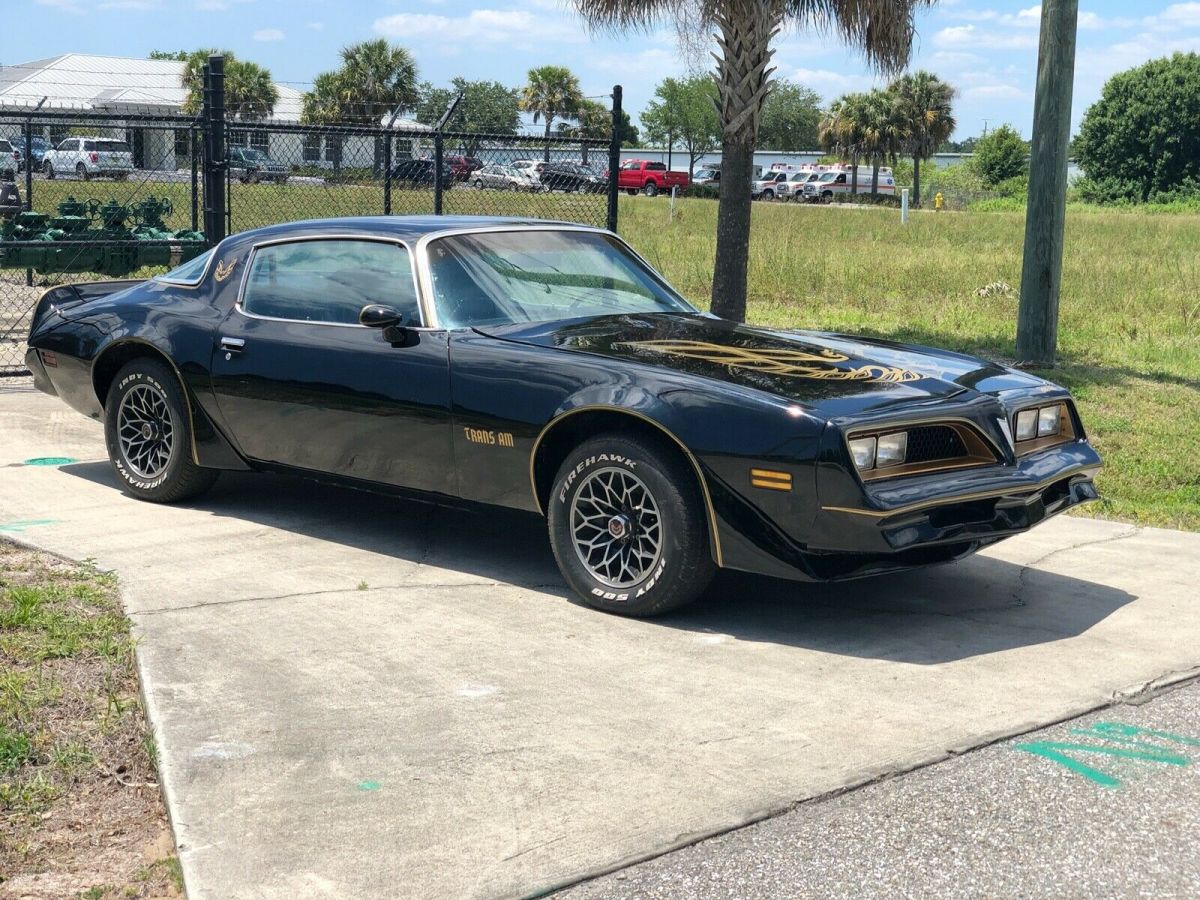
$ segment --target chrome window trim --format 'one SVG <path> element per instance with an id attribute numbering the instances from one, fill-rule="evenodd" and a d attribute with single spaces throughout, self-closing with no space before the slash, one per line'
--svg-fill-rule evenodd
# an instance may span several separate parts
<path id="1" fill-rule="evenodd" d="M 149 280 L 159 283 L 182 287 L 195 288 L 203 284 L 207 278 L 217 254 L 220 244 L 206 251 L 210 254 L 205 267 L 200 276 L 196 281 L 183 281 L 165 278 L 165 272 L 163 276 L 154 276 Z"/>
<path id="2" fill-rule="evenodd" d="M 429 257 L 429 245 L 437 240 L 457 236 L 475 234 L 536 231 L 543 232 L 574 232 L 598 234 L 614 240 L 663 288 L 682 302 L 688 308 L 679 312 L 700 312 L 638 253 L 618 235 L 606 229 L 593 226 L 549 223 L 543 224 L 514 223 L 501 225 L 451 228 L 422 235 L 416 243 L 419 283 L 419 295 L 424 319 L 433 328 L 439 328 L 437 313 L 434 297 Z M 458 330 L 467 330 L 471 326 L 461 326 Z"/>
<path id="3" fill-rule="evenodd" d="M 404 239 L 387 235 L 356 233 L 319 233 L 321 234 L 297 235 L 265 239 L 252 245 L 247 255 L 234 306 L 235 311 L 247 318 L 265 321 L 333 327 L 364 329 L 368 327 L 357 323 L 343 323 L 318 320 L 303 320 L 266 316 L 249 312 L 243 307 L 244 295 L 255 256 L 259 250 L 267 247 L 300 242 L 347 240 L 391 244 L 402 248 L 408 255 L 414 290 L 417 301 L 417 311 L 422 320 L 421 324 L 402 326 L 414 330 L 436 330 L 424 326 L 424 307 L 417 275 L 414 251 Z"/>

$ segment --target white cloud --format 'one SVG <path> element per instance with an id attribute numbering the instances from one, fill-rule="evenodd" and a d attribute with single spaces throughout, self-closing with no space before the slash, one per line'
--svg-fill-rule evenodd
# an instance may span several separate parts
<path id="1" fill-rule="evenodd" d="M 261 42 L 275 42 L 284 40 L 285 35 L 282 30 L 274 28 L 256 30 L 253 34 L 253 40 Z"/>
<path id="2" fill-rule="evenodd" d="M 592 55 L 588 60 L 588 65 L 596 70 L 617 75 L 629 74 L 638 75 L 655 75 L 662 78 L 680 70 L 681 61 L 677 53 L 654 47 L 634 53 L 612 53 Z"/>
<path id="3" fill-rule="evenodd" d="M 480 43 L 509 48 L 532 48 L 547 41 L 571 43 L 587 42 L 587 33 L 577 20 L 520 9 L 478 9 L 460 17 L 428 13 L 400 13 L 376 19 L 371 27 L 378 34 L 399 40 L 411 40 L 415 38 L 442 38 L 447 41 Z"/>
<path id="4" fill-rule="evenodd" d="M 308 23 L 307 27 L 312 30 L 317 31 L 322 31 L 325 26 L 324 22 L 317 21 L 313 21 Z"/>
<path id="5" fill-rule="evenodd" d="M 97 8 L 101 10 L 124 10 L 147 11 L 153 9 L 159 8 L 160 4 L 159 0 L 104 0 L 99 3 Z"/>
<path id="6" fill-rule="evenodd" d="M 36 0 L 37 5 L 54 9 L 73 14 L 83 14 L 84 10 L 76 0 Z"/>
<path id="7" fill-rule="evenodd" d="M 1023 99 L 1031 95 L 1014 85 L 1002 83 L 993 83 L 974 86 L 963 91 L 962 96 L 971 99 L 1001 99 L 1010 100 Z"/>
<path id="8" fill-rule="evenodd" d="M 1038 38 L 1035 34 L 1021 33 L 1000 33 L 991 28 L 981 29 L 974 24 L 950 26 L 939 30 L 933 37 L 933 44 L 940 48 L 956 50 L 969 48 L 988 49 L 1026 49 L 1036 47 Z"/>
<path id="9" fill-rule="evenodd" d="M 1158 30 L 1169 30 L 1200 29 L 1200 2 L 1173 3 L 1160 14 L 1145 17 L 1142 22 L 1146 27 Z"/>

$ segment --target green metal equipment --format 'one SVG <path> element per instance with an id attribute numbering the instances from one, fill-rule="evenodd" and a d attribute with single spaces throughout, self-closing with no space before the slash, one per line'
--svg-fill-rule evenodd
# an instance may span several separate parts
<path id="1" fill-rule="evenodd" d="M 96 199 L 79 200 L 70 196 L 57 206 L 57 216 L 25 211 L 5 221 L 0 229 L 0 268 L 29 268 L 44 273 L 89 272 L 116 277 L 123 277 L 144 267 L 174 266 L 194 258 L 205 250 L 204 233 L 192 230 L 170 231 L 164 220 L 174 212 L 169 198 L 148 197 L 125 206 L 113 200 L 103 203 Z"/>

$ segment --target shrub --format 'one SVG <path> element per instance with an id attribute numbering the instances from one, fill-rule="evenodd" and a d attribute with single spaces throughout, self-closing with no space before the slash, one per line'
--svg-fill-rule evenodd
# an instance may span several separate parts
<path id="1" fill-rule="evenodd" d="M 1011 125 L 1005 124 L 991 131 L 977 142 L 971 162 L 972 166 L 988 186 L 993 186 L 1028 173 L 1028 145 Z"/>
<path id="2" fill-rule="evenodd" d="M 1086 174 L 1109 195 L 1141 200 L 1173 192 L 1200 177 L 1200 55 L 1177 53 L 1113 76 L 1105 85 L 1100 99 L 1086 111 L 1078 140 L 1079 161 Z"/>

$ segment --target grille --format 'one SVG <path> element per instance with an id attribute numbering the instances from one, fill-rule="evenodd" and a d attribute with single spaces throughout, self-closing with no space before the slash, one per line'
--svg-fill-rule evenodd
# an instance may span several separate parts
<path id="1" fill-rule="evenodd" d="M 947 425 L 930 425 L 911 428 L 908 433 L 906 464 L 913 464 L 964 457 L 968 455 L 967 448 L 956 430 Z"/>

